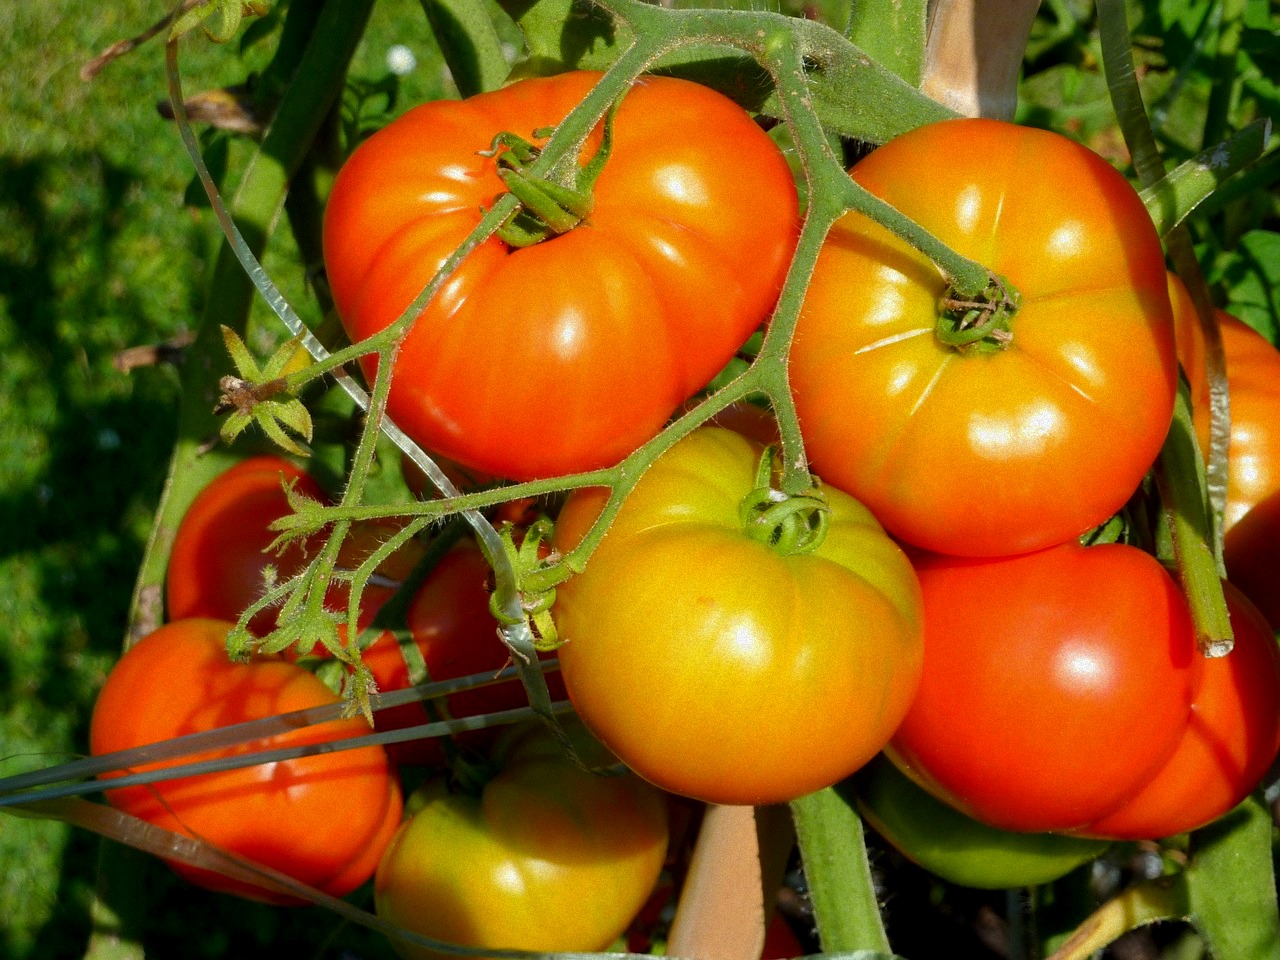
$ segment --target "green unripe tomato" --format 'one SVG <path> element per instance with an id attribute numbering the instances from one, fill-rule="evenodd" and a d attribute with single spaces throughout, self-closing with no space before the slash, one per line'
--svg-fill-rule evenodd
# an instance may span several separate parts
<path id="1" fill-rule="evenodd" d="M 984 889 L 1000 889 L 1041 884 L 1055 880 L 1102 853 L 1109 843 L 1045 833 L 1016 833 L 987 826 L 952 808 L 918 786 L 881 754 L 856 775 L 854 782 L 857 807 L 866 821 L 888 842 L 910 860 L 940 878 L 962 886 Z"/>

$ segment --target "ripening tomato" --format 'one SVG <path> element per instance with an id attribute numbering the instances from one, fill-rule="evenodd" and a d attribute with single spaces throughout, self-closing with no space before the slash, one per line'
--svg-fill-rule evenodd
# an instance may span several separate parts
<path id="1" fill-rule="evenodd" d="M 545 729 L 525 726 L 512 731 L 494 752 L 497 772 L 477 793 L 451 792 L 444 778 L 429 782 L 408 801 L 411 814 L 385 852 L 374 882 L 378 916 L 416 933 L 457 945 L 555 952 L 599 951 L 617 939 L 646 901 L 664 863 L 668 839 L 667 798 L 634 776 L 598 776 L 573 763 Z M 443 955 L 395 939 L 391 942 L 404 957 L 419 960 Z"/>
<path id="2" fill-rule="evenodd" d="M 514 248 L 495 235 L 470 253 L 417 320 L 399 352 L 388 405 L 388 414 L 423 446 L 473 469 L 522 480 L 612 465 L 656 433 L 680 403 L 711 380 L 768 314 L 777 298 L 797 233 L 797 198 L 791 174 L 779 149 L 742 109 L 709 88 L 674 78 L 644 77 L 627 93 L 616 113 L 611 152 L 593 189 L 593 208 L 580 226 L 531 246 Z M 397 318 L 506 189 L 489 148 L 499 131 L 524 137 L 558 123 L 592 88 L 600 74 L 576 72 L 527 80 L 462 101 L 435 101 L 408 112 L 362 144 L 341 169 L 328 201 L 324 227 L 325 263 L 337 309 L 353 340 L 367 338 Z M 601 143 L 597 128 L 578 159 L 584 164 Z"/>
<path id="3" fill-rule="evenodd" d="M 291 512 L 283 485 L 293 481 L 295 492 L 323 502 L 328 500 L 318 484 L 300 468 L 280 457 L 264 454 L 243 460 L 213 479 L 196 497 L 179 523 L 166 574 L 166 594 L 169 619 L 209 618 L 236 621 L 248 606 L 262 597 L 266 590 L 264 573 L 269 565 L 276 569 L 279 581 L 295 575 L 304 569 L 316 543 L 292 544 L 278 554 L 268 550 L 278 534 L 268 529 L 269 524 Z M 258 613 L 249 623 L 250 632 L 267 635 L 275 626 L 275 610 L 269 608 Z"/>
<path id="4" fill-rule="evenodd" d="M 835 489 L 825 490 L 830 528 L 813 552 L 792 552 L 751 536 L 739 508 L 754 493 L 761 447 L 733 431 L 705 427 L 685 438 L 648 469 L 625 502 L 585 570 L 560 586 L 554 613 L 565 644 L 559 651 L 564 681 L 576 711 L 593 733 L 637 773 L 670 792 L 723 804 L 781 803 L 841 780 L 877 753 L 901 720 L 915 690 L 922 656 L 919 594 L 910 563 L 864 507 Z M 563 552 L 580 542 L 605 501 L 601 489 L 572 494 L 556 523 L 555 544 Z"/>
<path id="5" fill-rule="evenodd" d="M 948 284 L 931 260 L 859 213 L 849 213 L 833 228 L 819 257 L 791 349 L 790 374 L 802 428 L 816 474 L 866 503 L 890 533 L 913 544 L 943 553 L 973 556 L 1011 555 L 1065 542 L 1105 520 L 1126 502 L 1157 455 L 1170 425 L 1177 377 L 1173 332 L 1161 242 L 1136 192 L 1106 161 L 1061 135 L 986 119 L 960 119 L 919 127 L 878 148 L 849 171 L 853 179 L 955 249 L 1008 279 L 1022 298 L 1006 330 L 965 348 L 950 347 L 939 338 Z"/>
<path id="6" fill-rule="evenodd" d="M 879 835 L 915 864 L 954 884 L 981 889 L 1003 889 L 1049 883 L 1104 852 L 1108 842 L 1046 833 L 1017 833 L 994 828 L 969 817 L 920 788 L 883 756 L 878 757 L 854 776 L 855 798 L 859 812 Z"/>
<path id="7" fill-rule="evenodd" d="M 1280 350 L 1241 320 L 1222 311 L 1216 311 L 1225 358 L 1230 400 L 1229 478 L 1224 528 L 1229 531 L 1257 503 L 1280 489 Z M 1178 332 L 1178 352 L 1189 379 L 1194 419 L 1201 450 L 1208 455 L 1210 415 L 1204 341 L 1195 308 L 1182 282 L 1170 273 L 1169 286 Z"/>
<path id="8" fill-rule="evenodd" d="M 1204 660 L 1202 679 L 1191 710 L 1191 717 L 1175 752 L 1139 792 L 1117 810 L 1077 832 L 1083 835 L 1122 839 L 1156 839 L 1196 829 L 1235 808 L 1259 783 L 1280 750 L 1280 649 L 1269 626 L 1244 595 L 1227 582 L 1225 588 L 1235 640 L 1234 650 L 1226 656 Z"/>
<path id="9" fill-rule="evenodd" d="M 397 778 L 382 747 L 364 747 L 106 791 L 108 802 L 125 812 L 178 833 L 199 837 L 224 849 L 276 869 L 335 896 L 345 895 L 370 877 L 400 821 L 402 802 Z M 315 676 L 301 667 L 271 658 L 242 663 L 229 661 L 224 641 L 233 624 L 204 618 L 171 622 L 133 645 L 111 670 L 95 705 L 90 732 L 91 753 L 99 755 L 246 721 L 337 702 L 337 697 Z M 362 720 L 343 720 L 304 728 L 245 745 L 135 768 L 141 770 L 271 748 L 325 742 L 368 733 Z M 276 904 L 300 901 L 205 870 L 175 863 L 174 869 L 198 885 Z"/>
<path id="10" fill-rule="evenodd" d="M 922 555 L 915 560 L 924 600 L 926 638 L 923 676 L 918 693 L 886 752 L 907 774 L 944 801 L 977 820 L 1002 829 L 1029 832 L 1065 831 L 1097 821 L 1130 800 L 1172 755 L 1187 726 L 1203 663 L 1195 644 L 1189 610 L 1176 582 L 1152 556 L 1120 543 L 1085 548 L 1075 542 L 1012 558 L 982 559 Z"/>

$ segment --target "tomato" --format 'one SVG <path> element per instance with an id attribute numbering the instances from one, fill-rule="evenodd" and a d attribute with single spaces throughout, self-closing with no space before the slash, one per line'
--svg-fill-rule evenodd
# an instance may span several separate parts
<path id="1" fill-rule="evenodd" d="M 386 850 L 374 881 L 378 916 L 407 929 L 438 940 L 474 947 L 510 947 L 547 952 L 600 950 L 615 941 L 643 905 L 657 881 L 667 851 L 668 825 L 665 797 L 632 775 L 601 776 L 585 771 L 568 759 L 548 732 L 536 726 L 518 728 L 498 747 L 498 772 L 477 794 L 451 793 L 444 779 L 430 782 L 409 801 L 412 813 Z M 440 955 L 393 939 L 395 948 L 407 958 L 432 958 Z"/>
<path id="2" fill-rule="evenodd" d="M 1217 313 L 1227 368 L 1231 423 L 1229 461 L 1229 479 L 1224 525 L 1228 532 L 1251 509 L 1270 494 L 1280 491 L 1280 350 L 1246 324 L 1221 310 Z M 1177 320 L 1179 355 L 1187 372 L 1198 439 L 1203 453 L 1209 450 L 1209 404 L 1203 338 L 1193 303 L 1181 282 L 1171 274 L 1168 282 Z"/>
<path id="3" fill-rule="evenodd" d="M 616 113 L 612 151 L 594 188 L 594 206 L 582 225 L 535 245 L 514 249 L 495 236 L 471 253 L 417 320 L 399 353 L 388 406 L 389 415 L 421 445 L 476 470 L 523 480 L 612 465 L 655 434 L 680 403 L 711 380 L 768 314 L 777 298 L 797 233 L 797 196 L 785 158 L 749 115 L 722 95 L 685 80 L 646 76 L 631 87 Z M 328 201 L 324 226 L 325 262 L 337 309 L 353 341 L 371 336 L 398 317 L 506 188 L 487 150 L 500 130 L 522 136 L 557 123 L 590 91 L 600 74 L 578 72 L 527 80 L 463 101 L 436 101 L 413 109 L 360 145 L 340 171 Z M 597 129 L 579 158 L 585 163 L 601 143 Z"/>
<path id="4" fill-rule="evenodd" d="M 423 658 L 431 681 L 500 671 L 510 660 L 510 653 L 498 634 L 498 625 L 489 610 L 489 591 L 485 585 L 491 569 L 473 540 L 463 540 L 442 557 L 412 599 L 406 615 L 406 625 Z M 516 680 L 460 692 L 435 702 L 445 716 L 462 717 L 526 706 L 528 701 L 522 685 Z M 400 690 L 410 685 L 409 669 L 394 634 L 384 631 L 362 655 L 381 691 Z M 376 720 L 378 730 L 400 729 L 426 723 L 431 719 L 423 703 L 413 703 L 378 712 Z M 388 752 L 400 763 L 438 764 L 445 758 L 434 738 L 393 745 Z M 547 677 L 553 699 L 564 698 L 563 686 L 555 673 Z M 473 746 L 489 738 L 490 730 L 462 737 Z"/>
<path id="5" fill-rule="evenodd" d="M 874 830 L 905 857 L 940 878 L 959 885 L 982 889 L 1003 889 L 1049 883 L 1099 855 L 1108 846 L 1108 842 L 1044 833 L 1017 833 L 994 828 L 969 817 L 927 793 L 896 768 L 887 758 L 878 756 L 853 778 L 858 810 Z"/>
<path id="6" fill-rule="evenodd" d="M 295 492 L 325 502 L 325 494 L 312 478 L 291 462 L 277 456 L 258 456 L 246 459 L 223 472 L 199 493 L 179 523 L 166 575 L 168 618 L 174 620 L 202 617 L 235 621 L 248 606 L 262 597 L 266 589 L 264 570 L 273 565 L 280 581 L 303 571 L 317 542 L 291 545 L 278 555 L 267 550 L 277 536 L 268 525 L 291 512 L 282 484 L 293 480 Z M 258 613 L 249 623 L 250 632 L 263 636 L 275 627 L 275 610 L 269 608 Z"/>
<path id="7" fill-rule="evenodd" d="M 1230 811 L 1257 786 L 1280 750 L 1280 651 L 1269 625 L 1243 595 L 1228 582 L 1225 586 L 1235 640 L 1234 650 L 1225 657 L 1207 659 L 1189 722 L 1174 754 L 1148 782 L 1118 810 L 1080 830 L 1081 834 L 1122 839 L 1144 839 L 1165 837 L 1195 829 Z"/>
<path id="8" fill-rule="evenodd" d="M 1280 489 L 1254 505 L 1225 535 L 1224 557 L 1229 577 L 1254 604 L 1273 629 L 1280 631 Z"/>
<path id="9" fill-rule="evenodd" d="M 651 466 L 631 493 L 584 571 L 560 586 L 554 613 L 565 645 L 559 649 L 563 678 L 576 711 L 593 733 L 640 775 L 671 792 L 722 804 L 780 803 L 841 780 L 877 753 L 901 720 L 916 687 L 922 655 L 919 593 L 909 562 L 866 509 L 839 491 L 826 489 L 830 523 L 826 537 L 812 553 L 780 551 L 745 531 L 739 504 L 753 492 L 761 447 L 735 432 L 709 427 L 692 433 Z M 563 552 L 579 542 L 605 502 L 602 490 L 586 490 L 572 494 L 557 521 L 555 543 Z"/>
<path id="10" fill-rule="evenodd" d="M 369 878 L 399 822 L 402 806 L 399 784 L 381 747 L 367 747 L 106 791 L 109 803 L 125 812 L 178 833 L 199 837 L 227 850 L 276 869 L 335 896 L 345 895 Z M 91 751 L 97 755 L 290 711 L 335 703 L 338 698 L 308 670 L 279 660 L 229 661 L 224 642 L 232 623 L 205 619 L 174 621 L 137 642 L 111 670 L 96 703 L 90 729 Z M 284 746 L 324 742 L 369 732 L 362 720 L 347 720 L 308 727 L 241 747 L 211 751 L 179 762 L 185 762 Z M 197 885 L 274 903 L 293 903 L 293 899 L 204 870 L 175 863 L 173 868 Z M 172 767 L 176 760 L 136 768 Z"/>
<path id="11" fill-rule="evenodd" d="M 1106 519 L 1125 503 L 1156 457 L 1170 425 L 1177 377 L 1173 333 L 1161 243 L 1138 196 L 1121 175 L 1084 147 L 1050 132 L 984 119 L 962 119 L 924 126 L 890 141 L 853 167 L 851 177 L 958 251 L 1008 279 L 1022 296 L 1003 349 L 985 342 L 957 351 L 934 336 L 947 284 L 930 260 L 860 214 L 848 213 L 832 230 L 819 257 L 792 345 L 790 375 L 808 451 L 821 478 L 862 500 L 894 536 L 932 551 L 969 556 L 1011 555 L 1065 542 Z"/>
<path id="12" fill-rule="evenodd" d="M 1087 548 L 1073 542 L 1035 553 L 1003 559 L 920 557 L 917 563 L 925 610 L 925 657 L 920 690 L 886 752 L 910 776 L 941 799 L 975 819 L 1002 829 L 1029 832 L 1064 831 L 1099 820 L 1132 798 L 1173 753 L 1188 723 L 1203 660 L 1196 649 L 1189 611 L 1176 583 L 1155 559 L 1133 547 L 1117 544 Z"/>

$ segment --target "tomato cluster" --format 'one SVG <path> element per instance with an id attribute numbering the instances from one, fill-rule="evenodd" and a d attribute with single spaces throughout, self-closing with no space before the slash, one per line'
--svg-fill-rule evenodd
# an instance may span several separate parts
<path id="1" fill-rule="evenodd" d="M 373 875 L 379 913 L 424 938 L 489 948 L 596 951 L 614 942 L 651 894 L 669 845 L 667 792 L 714 804 L 785 803 L 851 776 L 866 819 L 910 858 L 954 883 L 995 886 L 1048 882 L 1096 855 L 1112 839 L 1162 838 L 1215 820 L 1253 789 L 1280 750 L 1280 647 L 1245 594 L 1226 584 L 1236 649 L 1227 659 L 1205 660 L 1180 586 L 1152 553 L 1125 543 L 1082 546 L 1080 536 L 1118 513 L 1149 472 L 1169 431 L 1182 360 L 1204 444 L 1208 403 L 1203 342 L 1167 279 L 1160 239 L 1131 185 L 1099 156 L 1056 134 L 980 119 L 921 126 L 878 148 L 849 172 L 855 183 L 993 274 L 987 291 L 960 298 L 930 258 L 860 212 L 834 226 L 817 260 L 787 360 L 800 431 L 821 483 L 782 459 L 772 421 L 747 404 L 686 435 L 643 471 L 619 506 L 607 488 L 578 488 L 559 506 L 549 567 L 593 545 L 554 599 L 564 690 L 586 729 L 632 772 L 609 778 L 582 769 L 545 730 L 515 729 L 503 737 L 320 753 L 300 760 L 108 791 L 114 805 L 344 895 Z M 325 259 L 337 309 L 353 340 L 374 338 L 404 313 L 443 266 L 450 270 L 396 350 L 387 411 L 415 440 L 486 483 L 555 476 L 616 465 L 684 409 L 771 314 L 797 240 L 797 193 L 782 153 L 749 115 L 719 94 L 685 81 L 650 76 L 637 83 L 567 162 L 543 171 L 544 128 L 559 123 L 600 78 L 573 72 L 412 110 L 358 147 L 335 181 L 325 216 Z M 326 493 L 292 462 L 259 456 L 237 464 L 197 497 L 178 531 L 166 582 L 171 623 L 127 652 L 105 686 L 93 722 L 95 754 L 337 699 L 294 655 L 228 662 L 225 633 L 267 587 L 301 572 L 320 537 L 269 557 L 270 524 L 290 512 L 284 487 L 324 503 Z M 1276 350 L 1227 317 L 1222 325 L 1234 406 L 1226 566 L 1276 623 L 1280 464 Z M 414 661 L 434 680 L 500 670 L 510 657 L 489 611 L 486 561 L 472 541 L 439 553 L 407 604 L 403 631 L 374 633 L 361 654 L 381 690 L 408 687 Z M 522 705 L 524 693 L 508 684 L 378 713 L 382 731 Z M 363 594 L 359 623 L 365 629 L 428 556 L 413 538 Z M 338 565 L 354 569 L 399 527 L 355 523 Z M 395 762 L 440 765 L 452 768 L 412 796 L 404 825 Z M 346 721 L 272 738 L 267 746 L 343 739 L 360 730 Z M 509 191 L 526 205 L 470 248 L 463 243 Z M 179 865 L 196 882 L 248 896 L 288 901 L 271 891 Z M 548 926 L 534 916 L 567 894 L 577 908 Z M 350 596 L 339 584 L 324 599 L 337 620 Z M 261 637 L 275 626 L 270 607 L 247 623 Z M 524 200 L 530 189 L 560 205 L 551 213 Z M 428 947 L 399 944 L 406 957 L 435 956 Z"/>

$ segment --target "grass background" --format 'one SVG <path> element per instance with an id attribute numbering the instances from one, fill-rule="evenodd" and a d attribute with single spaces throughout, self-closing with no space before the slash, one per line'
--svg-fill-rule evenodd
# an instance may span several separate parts
<path id="1" fill-rule="evenodd" d="M 156 42 L 111 65 L 91 84 L 79 80 L 79 66 L 113 41 L 140 32 L 164 11 L 160 2 L 45 1 L 0 4 L 0 35 L 6 38 L 5 70 L 0 75 L 0 621 L 0 774 L 50 764 L 84 749 L 93 697 L 121 647 L 130 597 L 173 442 L 178 395 L 176 373 L 165 366 L 118 373 L 111 358 L 124 347 L 167 340 L 193 328 L 208 293 L 202 281 L 218 240 L 209 213 L 183 204 L 192 173 L 175 131 L 154 108 L 165 95 L 162 47 Z M 100 842 L 55 823 L 0 816 L 0 960 L 48 960 L 83 956 L 91 941 L 98 957 L 111 956 L 109 937 L 90 938 L 113 919 L 93 905 Z M 139 858 L 119 874 L 147 887 L 142 906 L 148 954 L 159 957 L 387 957 L 382 940 L 348 928 L 318 912 L 264 909 L 186 888 L 159 865 Z M 1086 3 L 1047 2 L 1030 52 L 1022 118 L 1073 131 L 1120 162 Z M 1196 232 L 1219 299 L 1275 338 L 1280 324 L 1280 249 L 1274 188 L 1265 184 L 1205 218 Z M 1179 159 L 1195 151 L 1214 80 L 1212 59 L 1200 58 L 1207 3 L 1166 0 L 1146 5 L 1139 25 L 1141 65 L 1152 101 L 1166 105 L 1162 133 L 1166 147 Z M 387 80 L 387 50 L 407 44 L 419 63 L 401 82 L 401 102 L 412 103 L 448 88 L 415 0 L 380 0 L 351 74 L 370 85 Z M 1277 114 L 1275 43 L 1266 44 L 1270 4 L 1249 0 L 1255 48 L 1237 110 Z M 248 48 L 243 59 L 195 42 L 183 56 L 188 92 L 236 82 L 267 61 L 269 45 Z M 307 297 L 286 230 L 274 240 L 267 266 L 296 304 Z"/>

